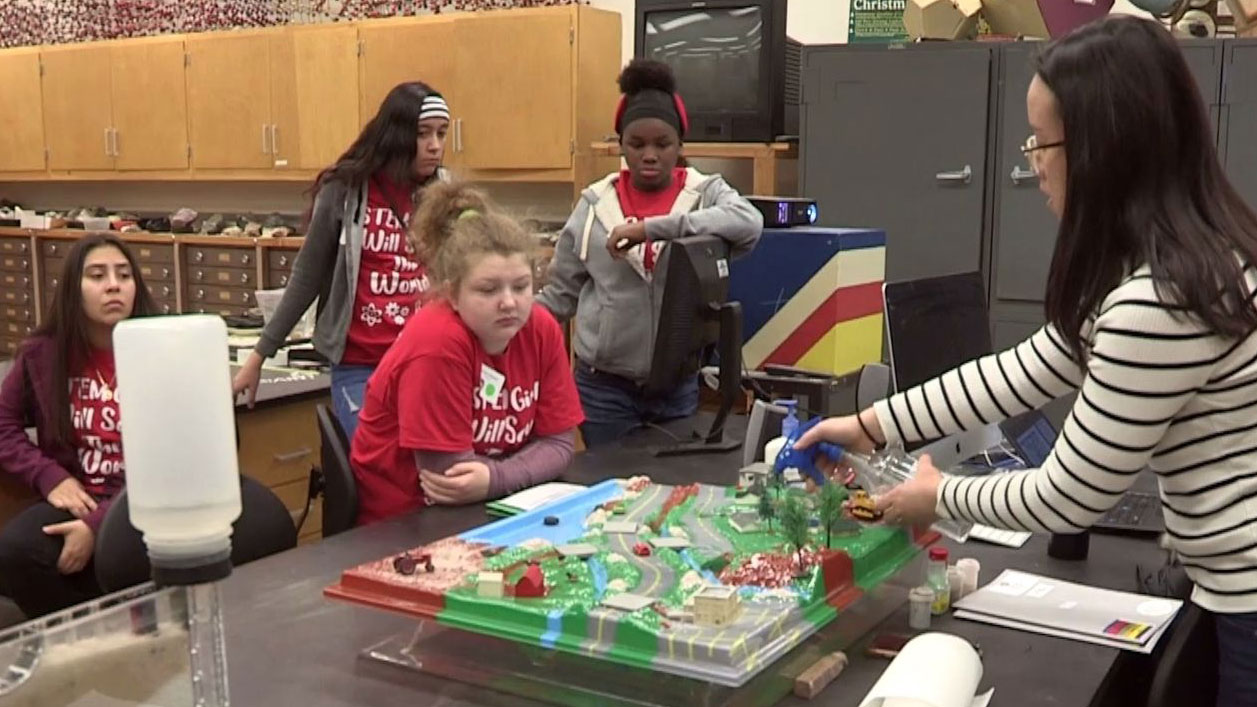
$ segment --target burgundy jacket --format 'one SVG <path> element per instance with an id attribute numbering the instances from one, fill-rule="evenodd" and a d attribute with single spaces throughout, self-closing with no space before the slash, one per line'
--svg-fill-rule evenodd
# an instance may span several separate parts
<path id="1" fill-rule="evenodd" d="M 51 390 L 55 343 L 48 337 L 32 337 L 23 343 L 0 387 L 0 470 L 17 476 L 44 498 L 61 482 L 72 477 L 83 483 L 84 477 L 75 446 L 51 443 L 52 415 Z M 82 520 L 96 533 L 112 500 L 125 484 L 122 476 L 111 477 L 106 498 L 97 497 L 98 508 Z M 32 425 L 36 428 L 38 443 L 31 441 L 25 429 Z"/>

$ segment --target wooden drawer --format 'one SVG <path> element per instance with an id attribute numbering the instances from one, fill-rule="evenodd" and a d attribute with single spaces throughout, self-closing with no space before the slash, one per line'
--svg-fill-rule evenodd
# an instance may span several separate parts
<path id="1" fill-rule="evenodd" d="M 187 277 L 189 286 L 204 284 L 224 286 L 256 288 L 256 271 L 251 269 L 205 267 L 193 266 L 187 269 Z"/>
<path id="2" fill-rule="evenodd" d="M 28 305 L 33 304 L 33 295 L 29 289 L 13 288 L 14 289 L 0 287 L 0 304 L 19 305 Z"/>
<path id="3" fill-rule="evenodd" d="M 174 314 L 178 314 L 177 303 L 173 300 L 165 301 L 157 300 L 157 311 L 165 315 Z"/>
<path id="4" fill-rule="evenodd" d="M 65 258 L 44 256 L 43 260 L 42 273 L 46 281 L 49 276 L 58 276 L 63 272 L 65 265 Z"/>
<path id="5" fill-rule="evenodd" d="M 0 272 L 0 287 L 15 289 L 28 289 L 32 283 L 30 274 L 11 271 Z"/>
<path id="6" fill-rule="evenodd" d="M 173 283 L 175 280 L 175 271 L 173 263 L 152 263 L 139 261 L 139 270 L 141 274 L 147 282 L 169 282 Z"/>
<path id="7" fill-rule="evenodd" d="M 143 243 L 133 243 L 128 245 L 138 261 L 145 264 L 160 263 L 173 265 L 175 262 L 173 245 L 159 245 Z"/>
<path id="8" fill-rule="evenodd" d="M 185 261 L 192 266 L 205 266 L 238 268 L 255 267 L 255 249 L 193 246 L 185 249 Z"/>
<path id="9" fill-rule="evenodd" d="M 42 240 L 40 247 L 40 251 L 43 255 L 45 259 L 52 258 L 64 259 L 74 245 L 74 241 L 52 240 Z"/>
<path id="10" fill-rule="evenodd" d="M 160 282 L 146 283 L 147 288 L 152 296 L 158 300 L 169 301 L 173 302 L 175 297 L 176 289 L 174 283 L 164 283 Z"/>
<path id="11" fill-rule="evenodd" d="M 33 323 L 12 321 L 8 321 L 0 325 L 0 333 L 9 338 L 23 339 L 33 333 L 35 327 Z"/>
<path id="12" fill-rule="evenodd" d="M 289 250 L 285 250 L 273 248 L 269 250 L 267 263 L 270 271 L 290 271 L 299 251 Z"/>
<path id="13" fill-rule="evenodd" d="M 0 356 L 10 357 L 14 355 L 21 341 L 21 338 L 12 338 L 0 337 Z"/>
<path id="14" fill-rule="evenodd" d="M 275 272 L 273 271 L 267 274 L 266 285 L 266 289 L 277 289 L 286 287 L 289 281 L 290 276 L 290 272 Z"/>
<path id="15" fill-rule="evenodd" d="M 0 254 L 0 270 L 20 272 L 29 272 L 31 267 L 31 260 L 28 255 L 18 254 L 6 254 Z"/>
<path id="16" fill-rule="evenodd" d="M 28 238 L 20 237 L 8 237 L 4 238 L 0 238 L 0 253 L 18 255 L 22 255 L 27 254 L 30 250 L 30 242 Z"/>
<path id="17" fill-rule="evenodd" d="M 252 289 L 229 287 L 204 286 L 192 284 L 187 284 L 188 303 L 193 304 L 234 305 L 248 307 L 255 306 L 255 297 Z"/>
<path id="18" fill-rule="evenodd" d="M 2 305 L 0 308 L 0 319 L 7 321 L 34 322 L 34 310 L 28 307 L 9 305 Z"/>
<path id="19" fill-rule="evenodd" d="M 238 316 L 247 314 L 251 308 L 250 306 L 228 305 L 215 305 L 211 303 L 201 304 L 185 303 L 182 313 L 216 314 L 222 316 Z"/>
<path id="20" fill-rule="evenodd" d="M 315 414 L 315 408 L 318 403 L 328 404 L 329 398 L 323 398 L 290 402 L 248 410 L 239 409 L 236 416 L 240 437 L 240 471 L 272 488 L 295 482 L 305 483 L 311 467 L 318 464 L 320 443 Z"/>

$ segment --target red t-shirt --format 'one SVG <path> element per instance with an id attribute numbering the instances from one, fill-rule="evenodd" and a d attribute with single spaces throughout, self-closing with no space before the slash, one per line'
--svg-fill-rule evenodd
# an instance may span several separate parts
<path id="1" fill-rule="evenodd" d="M 407 238 L 412 199 L 409 185 L 399 186 L 383 174 L 374 176 L 368 183 L 363 245 L 360 254 L 359 272 L 353 311 L 341 362 L 347 364 L 376 365 L 399 335 L 404 324 L 419 307 L 420 296 L 430 287 L 425 265 L 418 260 Z"/>
<path id="2" fill-rule="evenodd" d="M 615 183 L 619 203 L 628 223 L 639 221 L 649 217 L 668 215 L 671 211 L 676 200 L 685 185 L 687 172 L 684 168 L 673 168 L 671 183 L 666 188 L 655 191 L 643 191 L 633 186 L 630 171 L 621 170 L 621 176 Z M 652 269 L 665 242 L 653 242 L 644 254 L 644 264 L 647 270 Z"/>
<path id="3" fill-rule="evenodd" d="M 413 451 L 459 452 L 470 450 L 477 455 L 491 457 L 512 455 L 535 437 L 554 436 L 576 427 L 584 418 L 560 328 L 548 310 L 535 303 L 527 321 L 501 355 L 489 355 L 446 299 L 427 304 L 409 323 L 370 378 L 352 447 L 351 466 L 357 479 L 360 501 L 359 522 L 368 523 L 422 507 L 423 500 Z M 482 396 L 482 381 L 498 379 L 497 396 Z"/>
<path id="4" fill-rule="evenodd" d="M 68 379 L 72 424 L 75 434 L 80 465 L 84 475 L 82 481 L 87 492 L 98 499 L 111 498 L 124 486 L 125 468 L 123 459 L 114 357 L 112 350 L 93 350 L 80 375 Z"/>

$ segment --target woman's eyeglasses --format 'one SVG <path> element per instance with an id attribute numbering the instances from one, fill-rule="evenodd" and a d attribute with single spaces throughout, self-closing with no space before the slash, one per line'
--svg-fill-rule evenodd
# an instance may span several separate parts
<path id="1" fill-rule="evenodd" d="M 1040 168 L 1039 163 L 1042 151 L 1050 148 L 1063 146 L 1066 142 L 1062 140 L 1043 144 L 1039 144 L 1036 135 L 1030 135 L 1019 149 L 1025 157 L 1031 170 L 1037 175 Z"/>

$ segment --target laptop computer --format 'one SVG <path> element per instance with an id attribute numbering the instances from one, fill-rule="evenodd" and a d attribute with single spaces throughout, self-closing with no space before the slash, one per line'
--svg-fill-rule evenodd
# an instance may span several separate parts
<path id="1" fill-rule="evenodd" d="M 1133 491 L 1128 491 L 1119 499 L 1118 503 L 1093 524 L 1092 530 L 1116 534 L 1155 535 L 1164 531 L 1164 521 L 1160 499 L 1156 494 Z M 1006 439 L 1028 468 L 1037 468 L 1045 462 L 1057 436 L 1057 431 L 1047 417 L 1040 411 L 1036 410 L 1001 422 L 1000 427 Z"/>

